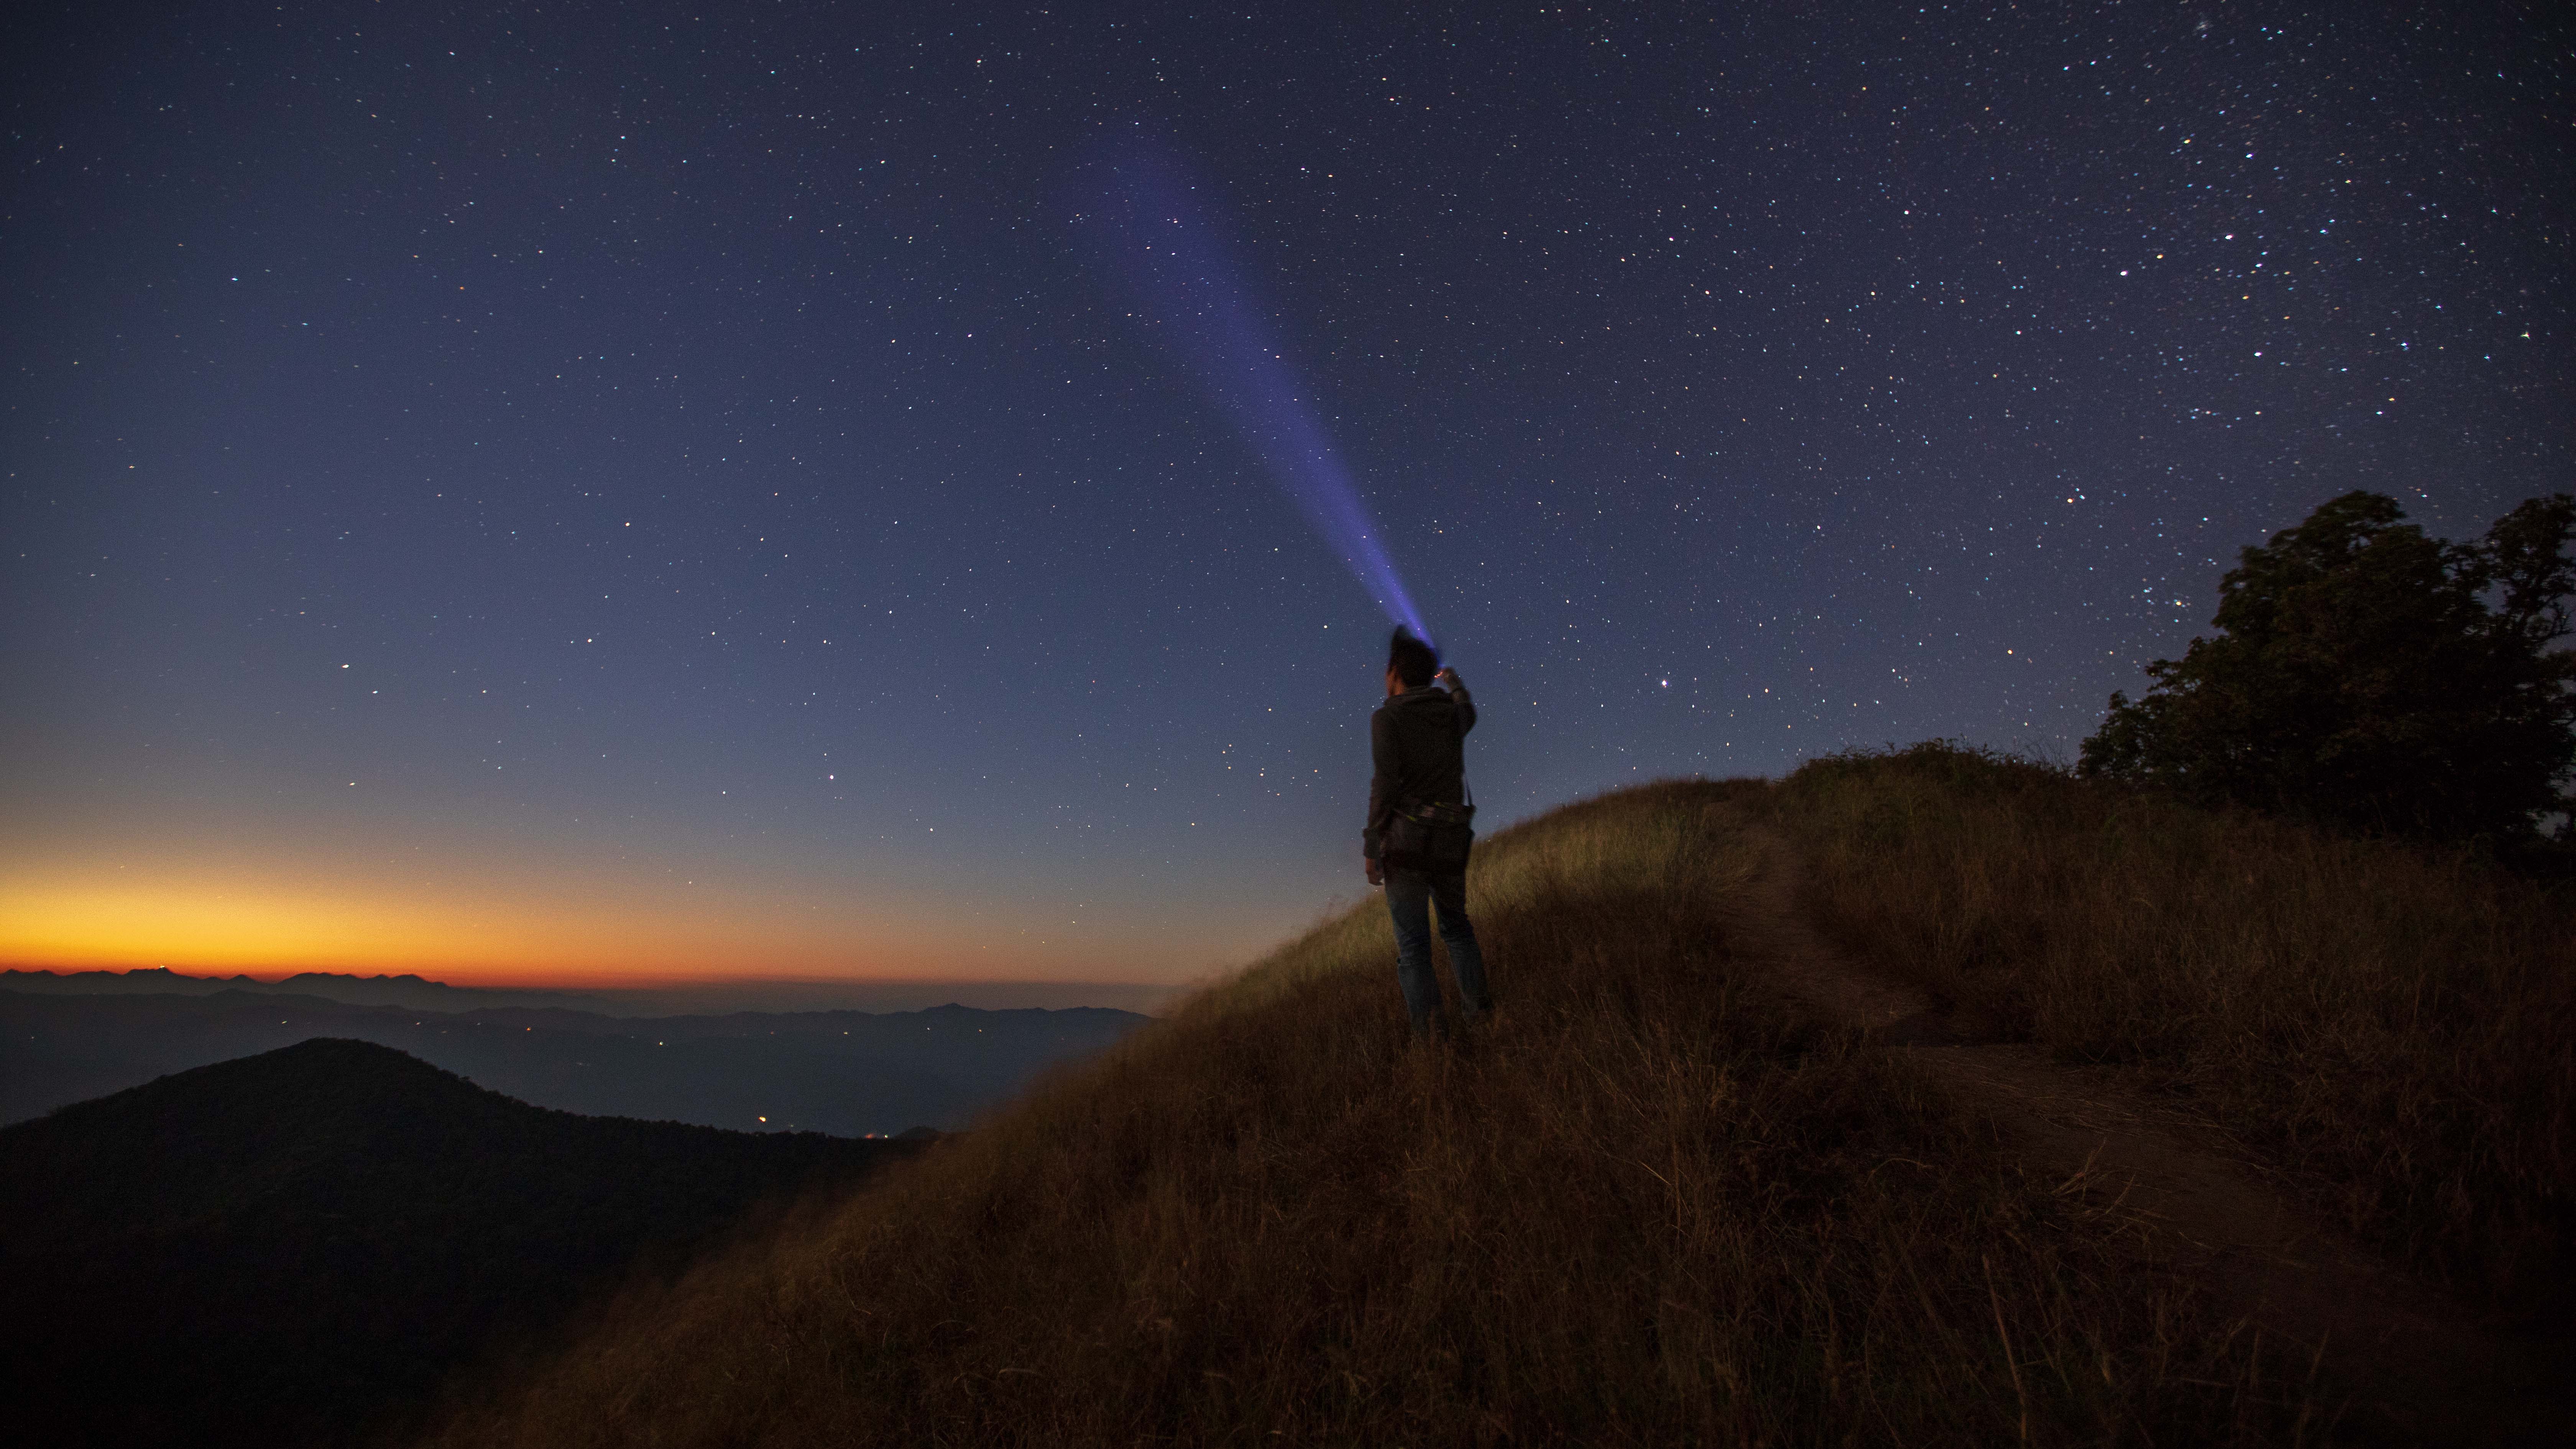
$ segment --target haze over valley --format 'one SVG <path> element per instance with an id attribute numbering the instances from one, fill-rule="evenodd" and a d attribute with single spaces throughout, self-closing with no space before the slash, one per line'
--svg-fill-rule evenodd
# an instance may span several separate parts
<path id="1" fill-rule="evenodd" d="M 851 1137 L 962 1127 L 1048 1066 L 1097 1052 L 1149 1019 L 1137 1013 L 1102 1007 L 984 1009 L 955 1004 L 892 1013 L 849 1010 L 631 1016 L 575 1008 L 581 995 L 529 992 L 529 1004 L 508 1004 L 511 992 L 460 992 L 437 983 L 313 975 L 295 979 L 299 993 L 182 976 L 145 980 L 143 993 L 96 990 L 130 978 L 46 977 L 13 972 L 0 980 L 0 1032 L 11 1046 L 0 1058 L 0 1126 L 134 1086 L 163 1075 L 323 1037 L 363 1040 L 395 1048 L 511 1098 L 569 1112 L 759 1131 L 804 1130 Z M 453 1010 L 329 999 L 323 991 L 363 997 L 460 998 Z"/>

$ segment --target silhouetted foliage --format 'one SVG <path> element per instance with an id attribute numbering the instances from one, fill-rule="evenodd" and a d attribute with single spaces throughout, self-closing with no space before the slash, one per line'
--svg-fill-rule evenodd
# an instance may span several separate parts
<path id="1" fill-rule="evenodd" d="M 2475 543 L 2454 544 L 2427 537 L 2387 496 L 2355 491 L 2323 504 L 2302 523 L 2242 552 L 2240 565 L 2223 578 L 2216 637 L 2194 638 L 2182 659 L 2149 664 L 2156 686 L 2136 701 L 2114 692 L 2103 728 L 2082 747 L 2082 773 L 2157 784 L 2206 803 L 2232 802 L 2368 831 L 2444 839 L 2531 840 L 2543 818 L 2566 807 L 2560 786 L 2576 772 L 2576 653 L 2549 647 L 2567 632 L 2576 572 L 2565 551 L 2576 524 L 2576 501 L 2564 494 L 2523 502 Z"/>
<path id="2" fill-rule="evenodd" d="M 355 1444 L 426 1400 L 450 1372 L 477 1361 L 501 1338 L 544 1336 L 584 1299 L 641 1267 L 675 1268 L 762 1203 L 847 1184 L 917 1145 L 590 1117 L 529 1107 L 380 1045 L 318 1038 L 255 1057 L 198 1068 L 0 1131 L 0 1393 L 26 1442 L 119 1446 Z"/>

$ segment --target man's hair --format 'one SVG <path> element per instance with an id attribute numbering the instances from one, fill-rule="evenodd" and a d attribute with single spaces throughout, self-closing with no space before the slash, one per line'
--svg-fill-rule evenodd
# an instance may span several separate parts
<path id="1" fill-rule="evenodd" d="M 1429 644 L 1414 635 L 1405 627 L 1397 626 L 1391 638 L 1388 666 L 1407 688 L 1419 688 L 1430 684 L 1439 667 L 1438 656 Z"/>

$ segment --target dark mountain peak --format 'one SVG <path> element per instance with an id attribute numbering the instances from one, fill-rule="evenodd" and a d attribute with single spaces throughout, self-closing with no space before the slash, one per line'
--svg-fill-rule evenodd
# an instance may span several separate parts
<path id="1" fill-rule="evenodd" d="M 451 1111 L 468 1104 L 490 1108 L 514 1108 L 522 1105 L 396 1048 L 353 1038 L 316 1037 L 259 1055 L 210 1065 L 164 1079 L 170 1091 L 206 1103 L 266 1104 L 283 1111 L 380 1112 L 390 1110 Z"/>
<path id="2" fill-rule="evenodd" d="M 918 1146 L 793 1132 L 757 1134 L 540 1109 L 490 1091 L 393 1048 L 358 1040 L 317 1038 L 168 1076 L 0 1130 L 0 1281 L 9 1284 L 12 1312 L 0 1316 L 0 1392 L 30 1442 L 211 1446 L 365 1442 L 367 1424 L 423 1397 L 494 1332 L 540 1330 L 622 1271 L 674 1269 L 760 1202 L 837 1189 Z"/>
<path id="3" fill-rule="evenodd" d="M 388 1073 L 411 1078 L 438 1078 L 462 1083 L 462 1079 L 431 1066 L 397 1049 L 355 1039 L 318 1037 L 237 1062 L 221 1063 L 178 1075 L 186 1078 L 219 1072 L 228 1067 L 255 1067 L 271 1073 L 321 1070 L 357 1073 Z"/>
<path id="4" fill-rule="evenodd" d="M 67 1106 L 45 1118 L 0 1130 L 0 1144 L 37 1129 L 98 1131 L 160 1123 L 192 1130 L 231 1125 L 226 1119 L 333 1118 L 376 1115 L 391 1110 L 447 1111 L 468 1103 L 519 1105 L 397 1049 L 354 1039 L 317 1037 L 271 1051 L 179 1072 L 109 1096 Z"/>
<path id="5" fill-rule="evenodd" d="M 512 1138 L 510 1118 L 562 1116 L 504 1098 L 392 1048 L 355 1040 L 316 1038 L 262 1054 L 177 1073 L 0 1130 L 0 1226 L 20 1249 L 69 1245 L 114 1224 L 171 1226 L 257 1214 L 274 1202 L 308 1194 L 302 1183 L 352 1160 L 371 1159 L 391 1168 L 427 1162 L 475 1141 Z"/>

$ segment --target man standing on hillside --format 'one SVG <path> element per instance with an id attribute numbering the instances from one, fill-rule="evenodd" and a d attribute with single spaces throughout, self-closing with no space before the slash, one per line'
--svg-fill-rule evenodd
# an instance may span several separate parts
<path id="1" fill-rule="evenodd" d="M 1363 840 L 1366 879 L 1384 887 L 1398 947 L 1398 980 L 1416 1037 L 1440 1038 L 1447 1032 L 1442 994 L 1430 957 L 1430 909 L 1436 906 L 1440 936 L 1448 953 L 1466 1019 L 1472 1025 L 1493 1008 L 1478 943 L 1465 905 L 1465 869 L 1473 833 L 1463 771 L 1463 738 L 1477 720 L 1473 702 L 1455 670 L 1442 669 L 1430 646 L 1400 626 L 1393 634 L 1384 681 L 1387 700 L 1371 716 L 1371 745 L 1374 770 Z"/>

